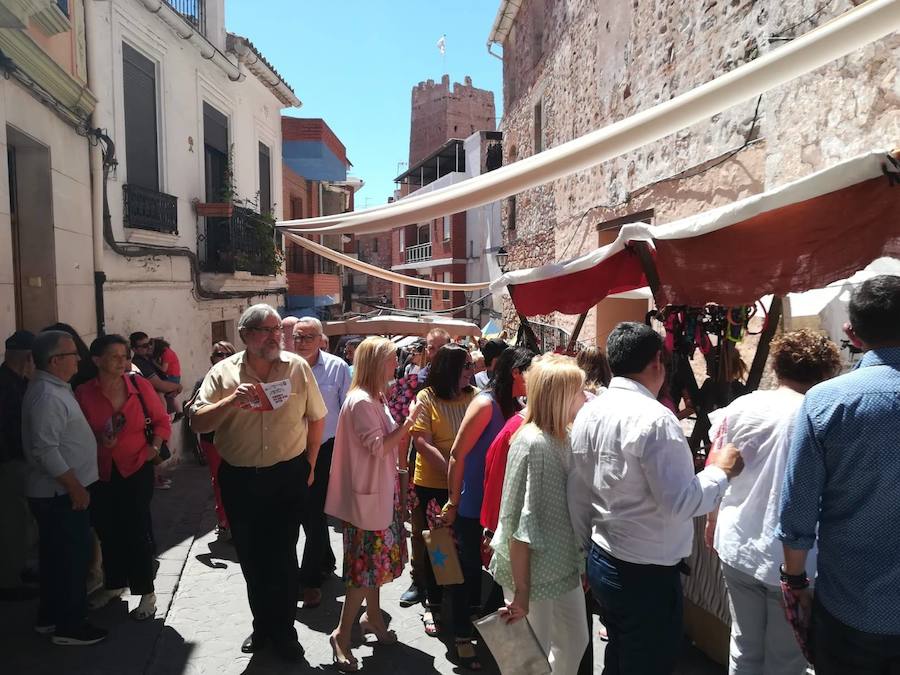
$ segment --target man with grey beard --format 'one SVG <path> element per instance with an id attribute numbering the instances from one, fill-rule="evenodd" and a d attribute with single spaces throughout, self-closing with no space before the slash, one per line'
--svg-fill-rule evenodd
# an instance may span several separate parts
<path id="1" fill-rule="evenodd" d="M 270 305 L 260 304 L 249 307 L 239 319 L 239 334 L 247 349 L 220 361 L 207 373 L 192 408 L 191 425 L 196 433 L 216 431 L 216 445 L 222 459 L 219 476 L 223 504 L 231 526 L 234 543 L 247 586 L 248 599 L 253 618 L 253 630 L 240 647 L 244 653 L 254 653 L 270 642 L 280 657 L 296 662 L 303 654 L 294 625 L 300 583 L 296 550 L 307 486 L 312 483 L 327 410 L 310 367 L 303 358 L 282 350 L 282 321 Z"/>

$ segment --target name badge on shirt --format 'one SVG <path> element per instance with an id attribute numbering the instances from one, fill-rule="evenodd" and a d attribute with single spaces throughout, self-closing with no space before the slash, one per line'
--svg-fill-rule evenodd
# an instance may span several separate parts
<path id="1" fill-rule="evenodd" d="M 270 411 L 278 409 L 284 405 L 288 400 L 291 394 L 291 383 L 289 379 L 285 379 L 269 383 L 258 383 L 254 385 L 256 396 L 251 402 L 250 409 L 257 411 Z"/>

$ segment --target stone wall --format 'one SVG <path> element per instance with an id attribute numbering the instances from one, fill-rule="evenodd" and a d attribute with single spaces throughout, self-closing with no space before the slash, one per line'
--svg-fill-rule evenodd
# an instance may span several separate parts
<path id="1" fill-rule="evenodd" d="M 894 146 L 900 136 L 899 38 L 896 34 L 777 89 L 724 111 L 710 119 L 601 165 L 519 194 L 515 199 L 515 230 L 509 229 L 510 201 L 504 202 L 503 219 L 511 270 L 574 257 L 599 246 L 598 227 L 611 220 L 652 208 L 654 223 L 665 223 L 775 187 L 871 149 Z M 538 145 L 549 149 L 690 90 L 784 43 L 784 39 L 803 33 L 852 7 L 851 0 L 836 0 L 808 22 L 822 2 L 779 3 L 774 0 L 635 0 L 617 3 L 598 3 L 587 0 L 525 0 L 504 45 L 504 163 L 533 155 Z M 605 341 L 605 335 L 595 335 L 598 321 L 593 310 L 582 332 L 582 339 Z M 570 329 L 577 318 L 557 315 L 535 319 Z M 515 329 L 515 312 L 507 302 L 503 322 Z"/>

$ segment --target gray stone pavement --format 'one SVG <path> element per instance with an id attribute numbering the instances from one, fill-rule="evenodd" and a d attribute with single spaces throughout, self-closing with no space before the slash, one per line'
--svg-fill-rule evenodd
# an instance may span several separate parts
<path id="1" fill-rule="evenodd" d="M 296 627 L 307 654 L 301 663 L 289 666 L 267 652 L 252 656 L 240 653 L 239 645 L 249 632 L 251 620 L 242 576 L 232 546 L 216 541 L 213 531 L 215 521 L 207 468 L 186 463 L 175 471 L 172 490 L 155 492 L 153 505 L 154 523 L 159 553 L 157 580 L 158 611 L 154 620 L 138 624 L 127 617 L 127 610 L 136 606 L 136 599 L 126 598 L 92 614 L 91 621 L 110 630 L 109 640 L 93 647 L 57 647 L 31 630 L 37 603 L 0 603 L 0 672 L 4 675 L 212 675 L 335 672 L 327 637 L 337 623 L 343 592 L 340 579 L 335 575 L 323 585 L 324 603 L 315 610 L 298 609 Z M 361 660 L 363 673 L 390 674 L 466 673 L 451 662 L 447 647 L 441 640 L 425 636 L 420 619 L 421 607 L 399 608 L 398 599 L 409 583 L 408 574 L 382 589 L 382 604 L 391 628 L 397 632 L 401 642 L 391 647 L 362 643 L 357 633 L 354 652 Z M 719 675 L 725 672 L 686 644 L 677 675 Z M 604 643 L 594 640 L 595 672 L 601 672 Z M 341 552 L 340 533 L 330 531 L 335 553 Z M 488 654 L 483 655 L 487 673 L 496 672 Z"/>

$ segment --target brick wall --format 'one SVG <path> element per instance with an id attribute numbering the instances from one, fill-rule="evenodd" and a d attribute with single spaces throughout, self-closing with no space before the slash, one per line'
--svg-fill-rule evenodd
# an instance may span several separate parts
<path id="1" fill-rule="evenodd" d="M 282 117 L 282 141 L 321 141 L 345 164 L 349 164 L 346 153 L 346 148 L 322 118 L 304 118 Z"/>

